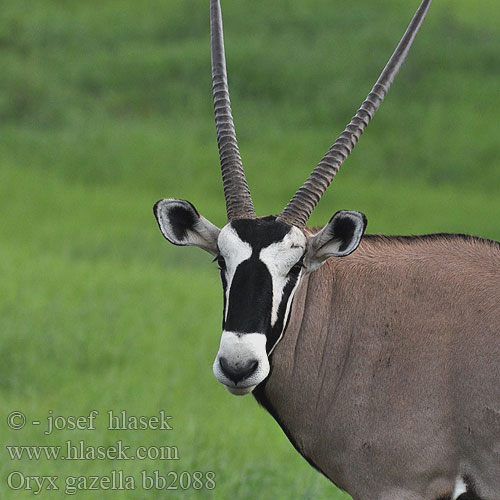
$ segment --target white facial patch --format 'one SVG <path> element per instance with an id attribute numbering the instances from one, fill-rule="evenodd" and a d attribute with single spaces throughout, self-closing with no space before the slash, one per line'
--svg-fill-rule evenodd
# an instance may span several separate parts
<path id="1" fill-rule="evenodd" d="M 226 320 L 229 308 L 229 295 L 231 284 L 237 268 L 240 264 L 250 258 L 252 254 L 252 249 L 249 243 L 242 241 L 235 230 L 230 225 L 226 225 L 220 232 L 218 239 L 218 246 L 221 256 L 225 259 L 226 265 L 226 270 L 225 275 L 227 283 L 225 294 L 226 294 L 226 303 L 225 318 Z"/>
<path id="2" fill-rule="evenodd" d="M 288 274 L 292 266 L 296 264 L 301 257 L 305 250 L 306 242 L 306 238 L 302 231 L 293 226 L 281 241 L 272 244 L 260 251 L 259 258 L 267 267 L 272 279 L 272 297 L 271 326 L 274 326 L 278 318 L 278 310 L 282 299 L 283 291 L 288 281 Z M 293 292 L 290 297 L 290 301 L 293 294 Z"/>
<path id="3" fill-rule="evenodd" d="M 233 394 L 240 395 L 248 394 L 261 382 L 268 376 L 270 369 L 269 362 L 266 351 L 266 335 L 259 333 L 253 333 L 239 334 L 232 332 L 224 331 L 222 335 L 219 349 L 213 365 L 213 372 L 218 381 L 225 385 L 228 390 Z M 257 362 L 257 368 L 249 377 L 236 384 L 225 375 L 221 367 L 220 361 L 221 357 L 227 360 L 234 366 L 243 365 L 250 363 Z"/>

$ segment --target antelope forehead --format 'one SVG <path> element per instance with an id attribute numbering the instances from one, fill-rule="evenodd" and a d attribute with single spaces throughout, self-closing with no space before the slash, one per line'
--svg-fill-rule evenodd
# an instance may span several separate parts
<path id="1" fill-rule="evenodd" d="M 274 241 L 269 242 L 271 236 L 268 232 L 264 238 L 257 232 L 255 240 L 247 238 L 247 235 L 240 235 L 237 229 L 228 223 L 220 232 L 218 239 L 218 247 L 222 256 L 230 260 L 237 261 L 238 264 L 250 258 L 254 250 L 261 260 L 267 264 L 270 262 L 278 262 L 286 264 L 296 262 L 300 257 L 305 249 L 307 239 L 301 230 L 292 226 L 288 232 Z M 267 240 L 266 244 L 261 239 Z"/>

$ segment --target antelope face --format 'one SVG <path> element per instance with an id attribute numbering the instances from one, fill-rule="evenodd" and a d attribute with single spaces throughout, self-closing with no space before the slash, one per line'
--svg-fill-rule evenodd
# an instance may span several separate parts
<path id="1" fill-rule="evenodd" d="M 218 259 L 224 294 L 223 331 L 219 351 L 213 365 L 214 375 L 234 394 L 246 394 L 269 375 L 268 355 L 281 337 L 290 308 L 292 297 L 302 273 L 303 259 L 307 241 L 303 232 L 297 228 L 278 221 L 273 216 L 260 219 L 241 219 L 233 221 L 222 229 L 218 238 Z"/>
<path id="2" fill-rule="evenodd" d="M 213 365 L 213 371 L 217 379 L 233 394 L 240 395 L 249 393 L 268 376 L 270 369 L 269 356 L 283 335 L 290 312 L 293 296 L 303 274 L 316 270 L 329 256 L 344 256 L 355 250 L 364 231 L 366 220 L 362 214 L 348 211 L 338 212 L 320 232 L 308 238 L 303 230 L 272 217 L 233 220 L 220 230 L 199 214 L 192 204 L 183 200 L 166 199 L 158 202 L 153 209 L 161 231 L 169 241 L 177 245 L 192 245 L 200 247 L 214 255 L 219 265 L 224 298 L 223 321 L 223 330 L 219 349 Z"/>

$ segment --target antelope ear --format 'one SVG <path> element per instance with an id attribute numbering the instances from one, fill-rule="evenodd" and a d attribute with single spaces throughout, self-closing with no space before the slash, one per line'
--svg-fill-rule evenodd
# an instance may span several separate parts
<path id="1" fill-rule="evenodd" d="M 166 239 L 175 245 L 188 246 L 196 246 L 205 250 L 213 255 L 217 255 L 217 241 L 220 229 L 199 214 L 193 205 L 187 201 L 178 199 L 162 199 L 155 204 L 153 210 L 161 232 Z"/>
<path id="2" fill-rule="evenodd" d="M 325 260 L 332 256 L 341 257 L 346 256 L 353 252 L 358 246 L 366 227 L 367 220 L 364 214 L 354 211 L 339 211 L 331 218 L 329 222 L 323 229 L 308 240 L 304 263 L 307 272 L 313 271 L 319 268 Z"/>

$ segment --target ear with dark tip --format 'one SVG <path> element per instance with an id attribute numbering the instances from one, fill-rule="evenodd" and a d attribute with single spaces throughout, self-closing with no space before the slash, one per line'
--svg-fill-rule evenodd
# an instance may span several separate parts
<path id="1" fill-rule="evenodd" d="M 318 269 L 325 260 L 332 256 L 339 257 L 343 257 L 348 255 L 354 251 L 359 245 L 367 224 L 367 220 L 364 214 L 354 211 L 339 211 L 331 218 L 329 222 L 323 229 L 308 240 L 307 248 L 304 260 L 304 266 L 308 272 Z"/>
<path id="2" fill-rule="evenodd" d="M 155 204 L 153 210 L 161 232 L 166 239 L 175 245 L 188 246 L 196 246 L 205 250 L 213 255 L 217 255 L 217 241 L 220 229 L 199 214 L 195 207 L 188 201 L 177 199 L 162 199 Z"/>

